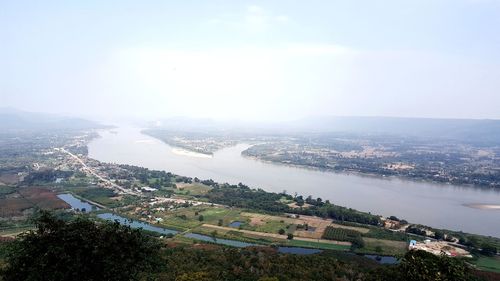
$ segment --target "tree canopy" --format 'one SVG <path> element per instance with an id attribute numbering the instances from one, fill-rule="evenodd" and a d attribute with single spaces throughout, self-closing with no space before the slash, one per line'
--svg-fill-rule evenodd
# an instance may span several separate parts
<path id="1" fill-rule="evenodd" d="M 57 218 L 49 213 L 43 211 L 36 221 L 36 230 L 25 233 L 17 241 L 13 243 L 7 257 L 7 266 L 2 273 L 5 280 L 133 280 L 140 278 L 141 274 L 152 270 L 159 260 L 159 247 L 156 241 L 146 236 L 138 230 L 112 222 L 96 223 L 86 218 L 78 218 L 67 222 Z"/>

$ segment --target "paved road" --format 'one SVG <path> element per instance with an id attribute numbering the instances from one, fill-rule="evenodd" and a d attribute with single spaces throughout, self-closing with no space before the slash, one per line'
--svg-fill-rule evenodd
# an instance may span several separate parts
<path id="1" fill-rule="evenodd" d="M 133 191 L 122 187 L 111 181 L 101 176 L 94 170 L 91 167 L 87 166 L 85 162 L 80 158 L 76 155 L 70 152 L 63 148 L 59 148 L 58 150 L 69 155 L 70 156 L 80 163 L 83 167 L 83 169 L 99 179 L 101 181 L 105 183 L 112 188 L 116 189 L 117 190 L 122 193 L 129 194 L 129 195 L 142 196 L 142 194 Z"/>

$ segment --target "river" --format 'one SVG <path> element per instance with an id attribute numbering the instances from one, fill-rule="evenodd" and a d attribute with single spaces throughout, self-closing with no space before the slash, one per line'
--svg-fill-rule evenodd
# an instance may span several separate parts
<path id="1" fill-rule="evenodd" d="M 211 157 L 198 157 L 192 153 L 183 153 L 159 140 L 140 133 L 140 128 L 119 128 L 112 131 L 100 131 L 101 137 L 93 140 L 89 145 L 89 156 L 100 161 L 114 163 L 135 165 L 170 172 L 181 175 L 236 184 L 240 182 L 256 188 L 261 188 L 268 191 L 281 192 L 285 189 L 289 194 L 297 193 L 306 196 L 320 197 L 324 200 L 328 199 L 333 203 L 372 213 L 386 216 L 393 215 L 410 221 L 435 227 L 500 237 L 500 211 L 493 209 L 483 209 L 468 207 L 480 204 L 500 205 L 500 191 L 478 188 L 410 181 L 396 178 L 386 178 L 320 171 L 263 162 L 241 156 L 241 152 L 250 145 L 242 144 L 220 150 Z"/>

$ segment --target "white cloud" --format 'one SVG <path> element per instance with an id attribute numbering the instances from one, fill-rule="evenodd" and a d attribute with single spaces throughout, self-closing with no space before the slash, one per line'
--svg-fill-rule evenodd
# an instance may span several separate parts
<path id="1" fill-rule="evenodd" d="M 216 17 L 209 20 L 206 23 L 210 25 L 224 25 L 228 26 L 232 28 L 239 28 L 251 33 L 257 33 L 267 31 L 275 25 L 282 25 L 287 23 L 291 20 L 288 16 L 281 14 L 276 14 L 259 6 L 253 5 L 247 7 L 243 14 L 238 15 L 240 16 L 226 17 Z"/>

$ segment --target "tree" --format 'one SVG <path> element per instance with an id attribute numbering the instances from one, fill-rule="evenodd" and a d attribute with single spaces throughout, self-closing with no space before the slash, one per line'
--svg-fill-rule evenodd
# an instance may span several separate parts
<path id="1" fill-rule="evenodd" d="M 284 235 L 285 234 L 285 230 L 283 229 L 279 229 L 278 233 L 281 235 Z"/>
<path id="2" fill-rule="evenodd" d="M 139 230 L 134 230 L 127 226 L 109 222 L 97 224 L 85 218 L 80 218 L 67 222 L 56 218 L 48 212 L 42 212 L 35 222 L 36 230 L 23 234 L 13 245 L 7 256 L 7 266 L 3 273 L 5 280 L 128 280 L 136 280 L 159 265 L 159 243 L 146 236 Z"/>
<path id="3" fill-rule="evenodd" d="M 212 238 L 215 242 L 216 240 L 216 239 L 218 232 L 215 230 L 213 230 L 210 235 L 211 235 Z"/>
<path id="4" fill-rule="evenodd" d="M 360 236 L 352 238 L 351 243 L 351 247 L 353 250 L 356 249 L 363 248 L 365 245 L 363 238 Z"/>
<path id="5" fill-rule="evenodd" d="M 465 262 L 459 259 L 451 258 L 444 256 L 439 256 L 423 251 L 415 251 L 411 250 L 405 255 L 397 266 L 393 267 L 378 268 L 377 270 L 372 272 L 367 276 L 366 280 L 379 281 L 391 280 L 392 281 L 433 281 L 437 280 L 446 281 L 463 281 L 482 280 L 475 277 Z"/>
<path id="6" fill-rule="evenodd" d="M 434 238 L 438 240 L 440 240 L 444 239 L 444 232 L 439 230 L 436 230 L 434 233 Z"/>
<path id="7" fill-rule="evenodd" d="M 219 219 L 218 222 L 218 226 L 222 226 L 223 224 L 223 219 Z"/>
<path id="8" fill-rule="evenodd" d="M 497 254 L 497 248 L 495 246 L 488 244 L 483 244 L 481 247 L 481 254 L 488 256 L 493 256 Z"/>
<path id="9" fill-rule="evenodd" d="M 190 273 L 185 273 L 176 278 L 176 281 L 211 281 L 215 279 L 210 278 L 209 274 L 205 272 L 194 272 Z"/>
<path id="10" fill-rule="evenodd" d="M 288 233 L 287 238 L 288 240 L 292 240 L 294 237 L 294 235 L 290 233 Z"/>
<path id="11" fill-rule="evenodd" d="M 198 219 L 200 222 L 204 221 L 204 216 L 203 215 L 199 215 Z"/>
<path id="12" fill-rule="evenodd" d="M 262 277 L 257 280 L 259 281 L 278 281 L 280 280 L 276 277 Z"/>

